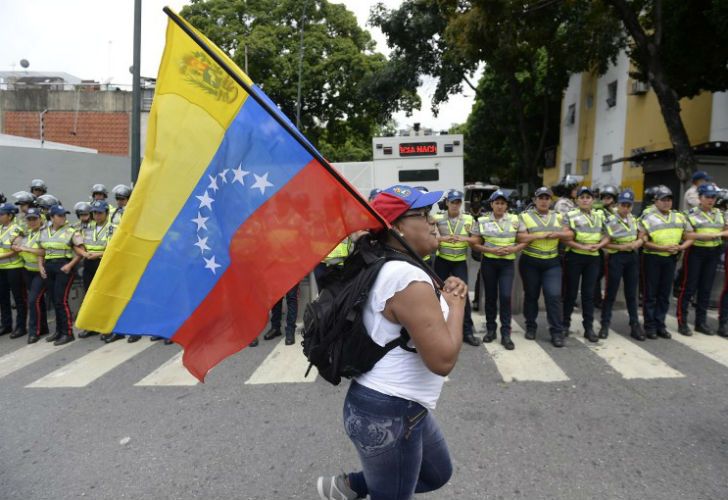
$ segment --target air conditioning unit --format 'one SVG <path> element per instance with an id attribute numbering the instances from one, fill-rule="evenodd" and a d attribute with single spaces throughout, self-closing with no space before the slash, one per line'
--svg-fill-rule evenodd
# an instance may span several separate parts
<path id="1" fill-rule="evenodd" d="M 643 82 L 637 80 L 633 80 L 631 86 L 631 95 L 642 95 L 647 93 L 649 89 L 649 83 Z"/>

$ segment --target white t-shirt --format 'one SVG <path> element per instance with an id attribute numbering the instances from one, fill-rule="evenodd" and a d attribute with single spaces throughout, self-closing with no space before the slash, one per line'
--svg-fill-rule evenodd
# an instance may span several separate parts
<path id="1" fill-rule="evenodd" d="M 354 379 L 360 384 L 381 393 L 417 402 L 430 410 L 435 409 L 444 381 L 443 377 L 432 372 L 427 368 L 419 354 L 396 347 L 388 353 L 368 372 Z M 399 337 L 402 326 L 388 320 L 383 314 L 387 301 L 398 292 L 403 290 L 412 282 L 425 282 L 432 286 L 432 280 L 424 270 L 402 261 L 392 261 L 384 264 L 378 275 L 372 288 L 363 315 L 363 322 L 371 338 L 382 347 L 388 342 Z M 447 318 L 449 307 L 441 296 L 440 306 L 445 318 Z M 409 346 L 413 347 L 411 340 Z"/>

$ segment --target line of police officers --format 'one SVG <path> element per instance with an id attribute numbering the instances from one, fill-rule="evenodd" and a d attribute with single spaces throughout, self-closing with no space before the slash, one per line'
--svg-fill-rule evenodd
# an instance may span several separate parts
<path id="1" fill-rule="evenodd" d="M 508 351 L 515 348 L 511 335 L 511 299 L 517 253 L 521 253 L 518 265 L 524 289 L 523 310 L 527 339 L 534 340 L 537 332 L 538 302 L 542 290 L 551 341 L 555 347 L 562 347 L 571 327 L 571 317 L 580 294 L 583 336 L 591 342 L 608 338 L 614 303 L 621 282 L 629 319 L 631 337 L 640 340 L 672 337 L 665 324 L 678 258 L 682 255 L 683 262 L 677 307 L 678 330 L 681 335 L 693 335 L 688 323 L 689 305 L 696 295 L 695 331 L 708 335 L 728 336 L 728 278 L 720 302 L 719 327 L 716 333 L 707 323 L 707 310 L 716 272 L 723 250 L 723 238 L 728 238 L 727 217 L 715 205 L 719 192 L 713 184 L 704 181 L 695 187 L 699 204 L 683 213 L 673 209 L 673 193 L 665 185 L 648 188 L 646 200 L 654 200 L 637 219 L 632 213 L 635 201 L 634 192 L 608 186 L 600 192 L 598 209 L 591 188 L 572 186 L 552 208 L 553 191 L 547 187 L 536 189 L 531 207 L 518 215 L 509 212 L 509 199 L 504 191 L 495 191 L 488 200 L 492 210 L 476 219 L 462 211 L 463 192 L 449 190 L 445 202 L 446 209 L 432 217 L 439 231 L 439 245 L 433 267 L 442 280 L 451 275 L 467 280 L 467 248 L 482 253 L 480 273 L 485 287 L 485 334 L 482 342 L 493 342 L 497 337 L 497 320 L 500 316 L 501 343 Z M 333 250 L 320 267 L 341 265 L 352 243 L 348 238 Z M 466 307 L 463 330 L 465 342 L 478 346 L 481 340 L 475 337 L 470 307 Z M 602 306 L 598 333 L 594 327 L 596 306 Z M 638 312 L 639 289 L 643 299 L 643 329 Z M 602 276 L 606 281 L 603 302 L 600 281 Z"/>
<path id="2" fill-rule="evenodd" d="M 68 212 L 57 197 L 47 193 L 47 185 L 40 179 L 33 179 L 29 190 L 14 193 L 15 203 L 8 203 L 4 196 L 0 196 L 0 335 L 10 334 L 10 339 L 26 336 L 29 344 L 35 343 L 45 334 L 48 341 L 60 346 L 74 340 L 72 312 L 69 305 L 68 297 L 80 263 L 84 290 L 88 290 L 115 229 L 120 222 L 132 191 L 128 185 L 118 185 L 112 191 L 118 206 L 112 206 L 107 202 L 108 190 L 100 183 L 92 187 L 91 202 L 78 202 L 74 208 L 78 221 L 71 225 L 67 219 Z M 54 333 L 50 334 L 46 311 L 46 297 L 53 303 L 56 321 Z M 108 343 L 125 337 L 119 333 L 101 334 L 101 339 Z M 96 335 L 98 332 L 85 331 L 78 334 L 82 338 Z M 16 310 L 14 323 L 12 318 L 11 294 Z M 140 336 L 128 336 L 128 342 L 138 341 Z"/>

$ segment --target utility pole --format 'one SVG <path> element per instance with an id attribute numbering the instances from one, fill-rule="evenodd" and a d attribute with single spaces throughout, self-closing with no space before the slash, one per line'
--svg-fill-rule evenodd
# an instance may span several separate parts
<path id="1" fill-rule="evenodd" d="M 131 132 L 131 178 L 132 184 L 136 184 L 139 174 L 141 158 L 140 145 L 140 135 L 141 93 L 140 62 L 141 40 L 141 0 L 134 0 L 134 28 L 133 51 L 132 109 Z"/>
<path id="2" fill-rule="evenodd" d="M 301 96 L 302 88 L 302 76 L 304 52 L 304 26 L 306 19 L 306 7 L 308 2 L 306 0 L 303 5 L 302 15 L 300 25 L 300 48 L 299 61 L 298 80 L 297 101 L 296 122 L 296 126 L 300 131 Z"/>

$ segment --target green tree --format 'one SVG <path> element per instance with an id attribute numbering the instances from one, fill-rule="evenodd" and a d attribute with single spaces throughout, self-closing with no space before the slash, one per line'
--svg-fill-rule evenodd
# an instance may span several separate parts
<path id="1" fill-rule="evenodd" d="M 689 139 L 680 115 L 679 98 L 695 96 L 702 91 L 720 91 L 728 88 L 728 2 L 721 0 L 603 0 L 613 7 L 612 15 L 621 21 L 633 42 L 627 48 L 631 59 L 638 68 L 636 75 L 640 80 L 649 83 L 656 94 L 667 130 L 675 152 L 677 175 L 684 182 L 696 167 Z"/>
<path id="2" fill-rule="evenodd" d="M 466 148 L 479 149 L 472 141 L 487 142 L 482 148 L 492 155 L 487 163 L 480 153 L 469 155 L 469 170 L 487 178 L 491 176 L 490 169 L 517 169 L 522 173 L 519 180 L 537 184 L 539 167 L 543 165 L 543 149 L 557 138 L 560 99 L 571 71 L 597 68 L 603 72 L 619 51 L 613 40 L 620 38 L 619 23 L 587 2 L 542 0 L 528 4 L 521 0 L 406 0 L 398 9 L 390 10 L 380 4 L 373 10 L 371 20 L 383 30 L 394 49 L 392 58 L 409 61 L 413 70 L 437 77 L 438 83 L 433 104 L 434 109 L 451 94 L 462 91 L 463 82 L 474 90 L 481 109 L 501 112 L 498 118 L 476 117 L 468 121 L 468 127 L 476 127 L 480 132 L 469 131 Z M 469 78 L 480 65 L 486 66 L 485 84 L 476 86 Z M 509 175 L 500 172 L 501 178 L 516 178 L 514 171 Z M 480 167 L 474 164 L 476 158 L 485 162 Z M 498 137 L 497 143 L 489 143 L 491 137 Z M 487 138 L 481 132 L 490 134 Z"/>
<path id="3" fill-rule="evenodd" d="M 301 117 L 301 130 L 319 149 L 323 155 L 332 161 L 350 161 L 371 159 L 371 137 L 381 127 L 387 124 L 393 113 L 402 110 L 409 111 L 420 105 L 417 93 L 418 80 L 397 61 L 388 61 L 385 56 L 375 51 L 375 44 L 367 31 L 360 28 L 354 15 L 343 6 L 323 0 L 194 0 L 180 12 L 184 17 L 233 58 L 240 67 L 245 67 L 246 51 L 250 76 L 282 110 L 288 117 L 295 121 L 296 111 L 301 22 L 303 18 L 304 38 Z"/>

